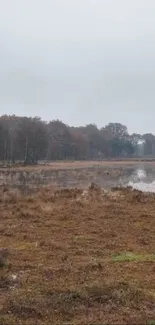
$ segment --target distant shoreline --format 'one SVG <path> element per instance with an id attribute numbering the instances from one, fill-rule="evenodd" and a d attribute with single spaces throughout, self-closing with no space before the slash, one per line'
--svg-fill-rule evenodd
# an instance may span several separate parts
<path id="1" fill-rule="evenodd" d="M 130 158 L 126 159 L 117 159 L 113 160 L 113 159 L 108 160 L 96 161 L 56 161 L 47 163 L 43 162 L 39 163 L 35 165 L 25 165 L 21 163 L 12 165 L 10 166 L 4 165 L 0 165 L 0 171 L 4 171 L 15 170 L 33 170 L 40 169 L 55 170 L 68 169 L 87 168 L 112 166 L 117 167 L 115 166 L 131 165 L 144 164 L 142 163 L 149 164 L 155 164 L 155 158 L 141 159 L 143 158 Z"/>

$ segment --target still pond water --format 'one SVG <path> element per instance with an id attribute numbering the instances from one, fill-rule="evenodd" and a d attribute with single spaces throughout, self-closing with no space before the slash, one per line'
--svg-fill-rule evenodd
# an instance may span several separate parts
<path id="1" fill-rule="evenodd" d="M 155 168 L 154 170 L 149 168 L 137 168 L 132 174 L 129 180 L 127 185 L 130 186 L 131 186 L 136 189 L 140 190 L 144 192 L 155 192 Z"/>
<path id="2" fill-rule="evenodd" d="M 18 188 L 27 192 L 30 189 L 38 189 L 42 184 L 43 186 L 50 185 L 55 186 L 59 188 L 69 188 L 78 187 L 87 188 L 92 182 L 97 184 L 102 188 L 106 189 L 110 189 L 117 186 L 130 186 L 136 189 L 141 190 L 145 192 L 155 192 L 155 164 L 141 164 L 135 165 L 121 165 L 115 164 L 110 166 L 108 165 L 103 167 L 99 165 L 95 167 L 93 166 L 89 168 L 76 168 L 71 170 L 67 169 L 57 170 L 47 170 L 43 168 L 42 170 L 30 171 L 15 171 L 5 172 L 7 171 L 0 172 L 0 184 L 1 186 L 5 185 Z"/>

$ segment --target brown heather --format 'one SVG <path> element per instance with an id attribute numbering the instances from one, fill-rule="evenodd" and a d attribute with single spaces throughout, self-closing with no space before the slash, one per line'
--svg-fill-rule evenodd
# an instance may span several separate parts
<path id="1" fill-rule="evenodd" d="M 5 187 L 0 193 L 0 258 L 2 262 L 0 266 L 0 324 L 5 325 L 89 324 L 151 324 L 155 318 L 155 194 L 146 195 L 140 192 L 129 189 L 120 189 L 116 188 L 109 192 L 105 192 L 96 186 L 92 184 L 88 191 L 83 191 L 79 189 L 66 189 L 57 191 L 50 188 L 41 189 L 30 196 L 24 196 Z"/>

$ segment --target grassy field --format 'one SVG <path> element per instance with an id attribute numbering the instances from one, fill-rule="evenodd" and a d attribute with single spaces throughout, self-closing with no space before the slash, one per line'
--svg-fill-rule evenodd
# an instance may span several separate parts
<path id="1" fill-rule="evenodd" d="M 109 160 L 91 161 L 56 161 L 47 163 L 43 162 L 36 165 L 29 165 L 25 166 L 25 165 L 21 163 L 9 166 L 2 164 L 0 164 L 0 171 L 4 171 L 4 169 L 9 171 L 10 169 L 15 171 L 18 170 L 31 171 L 44 169 L 45 170 L 57 170 L 76 169 L 80 168 L 99 167 L 116 167 L 118 168 L 123 166 L 124 167 L 142 164 L 150 165 L 155 165 L 155 158 L 153 159 L 150 158 L 146 159 L 130 158 L 132 159 L 113 160 L 113 159 Z"/>
<path id="2" fill-rule="evenodd" d="M 79 189 L 53 190 L 49 188 L 45 188 L 30 196 L 24 196 L 5 187 L 1 189 L 0 200 L 0 325 L 80 324 L 155 324 L 155 206 L 155 195 L 142 193 L 131 189 L 114 189 L 108 193 L 92 185 L 87 192 Z"/>

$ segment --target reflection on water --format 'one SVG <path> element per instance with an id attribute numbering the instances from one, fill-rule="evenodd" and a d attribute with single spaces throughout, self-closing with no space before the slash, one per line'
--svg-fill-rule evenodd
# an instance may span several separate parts
<path id="1" fill-rule="evenodd" d="M 144 192 L 155 192 L 155 174 L 153 170 L 147 170 L 147 173 L 145 169 L 140 169 L 140 168 L 136 170 L 135 171 L 131 176 L 129 181 L 127 185 L 132 187 L 135 189 L 140 190 Z"/>
<path id="2" fill-rule="evenodd" d="M 37 189 L 41 186 L 45 186 L 50 185 L 54 187 L 63 188 L 70 188 L 75 187 L 88 188 L 90 183 L 94 183 L 105 189 L 110 189 L 117 186 L 131 186 L 136 189 L 141 190 L 145 192 L 155 192 L 155 164 L 150 164 L 141 163 L 137 165 L 130 164 L 132 165 L 120 165 L 99 166 L 94 166 L 87 168 L 63 169 L 54 170 L 50 169 L 46 169 L 26 170 L 13 170 L 7 171 L 5 170 L 0 172 L 0 186 L 6 185 L 14 188 L 18 188 L 23 191 L 27 193 L 31 189 Z"/>
<path id="3" fill-rule="evenodd" d="M 136 170 L 137 179 L 138 178 L 141 180 L 146 178 L 147 176 L 146 171 L 142 169 L 140 169 Z"/>
<path id="4" fill-rule="evenodd" d="M 131 186 L 135 189 L 140 190 L 144 192 L 155 192 L 155 181 L 151 182 L 153 183 L 138 182 L 138 183 L 129 182 L 128 185 L 129 186 Z"/>

